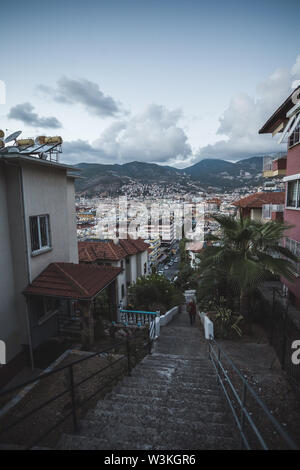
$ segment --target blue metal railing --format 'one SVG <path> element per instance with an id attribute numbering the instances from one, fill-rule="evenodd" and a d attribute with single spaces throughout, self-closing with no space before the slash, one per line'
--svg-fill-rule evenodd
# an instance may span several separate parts
<path id="1" fill-rule="evenodd" d="M 137 325 L 141 326 L 144 325 L 149 325 L 149 336 L 150 340 L 155 339 L 156 335 L 156 319 L 158 315 L 159 317 L 159 312 L 154 312 L 134 310 L 130 310 L 120 309 L 120 321 L 125 324 L 132 325 Z"/>
<path id="2" fill-rule="evenodd" d="M 254 422 L 251 411 L 249 409 L 249 405 L 246 405 L 247 397 L 251 397 L 254 401 L 257 409 L 262 410 L 268 422 L 289 449 L 298 450 L 298 447 L 274 417 L 266 406 L 250 385 L 242 373 L 235 365 L 219 344 L 211 337 L 208 342 L 209 348 L 209 357 L 212 363 L 216 373 L 218 381 L 223 391 L 228 403 L 241 436 L 241 449 L 251 450 L 251 444 L 246 432 L 246 426 L 249 426 L 254 436 L 263 450 L 268 450 L 269 448 L 258 427 Z M 242 386 L 242 392 L 241 397 L 229 374 L 228 367 L 234 372 L 237 378 L 241 380 Z M 223 363 L 225 358 L 226 365 Z"/>

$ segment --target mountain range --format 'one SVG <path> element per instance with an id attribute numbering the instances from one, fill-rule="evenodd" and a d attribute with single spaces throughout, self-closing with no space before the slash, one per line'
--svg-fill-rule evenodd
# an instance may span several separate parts
<path id="1" fill-rule="evenodd" d="M 110 194 L 114 194 L 119 192 L 122 186 L 136 183 L 166 185 L 175 184 L 185 188 L 194 184 L 203 190 L 212 189 L 231 190 L 237 188 L 242 187 L 246 184 L 249 186 L 259 185 L 262 181 L 262 174 L 263 156 L 255 156 L 234 163 L 220 159 L 204 159 L 197 163 L 189 167 L 182 169 L 173 168 L 173 167 L 135 161 L 123 164 L 111 164 L 113 165 L 90 163 L 81 163 L 75 166 L 81 170 L 81 178 L 76 181 L 76 190 L 77 194 L 84 194 L 90 196 L 94 196 L 100 193 L 108 192 Z"/>

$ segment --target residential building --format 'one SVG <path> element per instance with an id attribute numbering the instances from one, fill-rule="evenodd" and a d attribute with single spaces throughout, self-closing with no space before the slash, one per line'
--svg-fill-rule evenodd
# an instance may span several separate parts
<path id="1" fill-rule="evenodd" d="M 105 288 L 114 282 L 120 271 L 119 269 L 100 269 L 86 277 L 86 271 L 78 263 L 78 249 L 76 231 L 74 180 L 78 173 L 71 167 L 59 163 L 36 154 L 1 151 L 0 156 L 0 280 L 0 339 L 6 344 L 6 365 L 0 366 L 0 383 L 6 381 L 28 361 L 28 351 L 33 362 L 34 352 L 39 345 L 60 333 L 60 327 L 72 322 L 75 311 L 84 312 L 90 319 L 90 307 L 92 299 Z M 111 305 L 117 304 L 111 296 Z M 85 331 L 81 324 L 78 331 Z M 90 328 L 91 336 L 94 331 Z"/>
<path id="2" fill-rule="evenodd" d="M 239 200 L 234 202 L 233 205 L 237 207 L 238 211 L 237 216 L 249 217 L 253 220 L 266 220 L 270 218 L 276 220 L 280 220 L 280 216 L 279 213 L 283 214 L 284 203 L 285 197 L 285 192 L 280 192 L 273 191 L 271 192 L 262 192 L 254 193 Z M 270 210 L 274 213 L 269 216 Z M 267 211 L 266 206 L 269 206 Z"/>
<path id="3" fill-rule="evenodd" d="M 280 138 L 279 142 L 286 142 L 287 146 L 287 153 L 284 172 L 282 169 L 283 180 L 286 186 L 284 205 L 284 222 L 292 227 L 286 232 L 285 245 L 300 258 L 300 144 L 300 87 L 297 87 L 290 95 L 278 108 L 262 127 L 259 131 L 260 134 L 267 134 L 271 133 L 273 135 L 280 134 Z M 284 279 L 283 281 L 291 301 L 297 308 L 300 308 L 300 289 L 299 266 L 297 263 L 296 266 L 297 278 L 295 282 L 290 282 Z M 277 169 L 272 167 L 273 171 Z"/>
<path id="4" fill-rule="evenodd" d="M 78 242 L 79 263 L 90 263 L 100 265 L 112 266 L 122 268 L 117 280 L 117 293 L 118 303 L 123 302 L 123 304 L 127 304 L 127 288 L 132 284 L 136 282 L 137 278 L 148 274 L 148 253 L 149 245 L 140 239 L 129 239 L 99 240 L 86 241 Z"/>
<path id="5" fill-rule="evenodd" d="M 195 241 L 193 242 L 188 242 L 186 245 L 186 250 L 188 253 L 190 260 L 191 267 L 195 269 L 199 263 L 199 260 L 197 256 L 207 245 L 207 241 Z"/>

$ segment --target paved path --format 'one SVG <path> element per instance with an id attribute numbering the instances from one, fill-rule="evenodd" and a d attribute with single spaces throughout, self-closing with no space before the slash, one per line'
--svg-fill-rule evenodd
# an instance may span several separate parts
<path id="1" fill-rule="evenodd" d="M 235 429 L 223 398 L 220 393 L 212 367 L 208 359 L 206 345 L 197 325 L 191 327 L 187 313 L 181 313 L 161 330 L 161 335 L 155 346 L 153 354 L 144 358 L 134 369 L 131 376 L 126 378 L 103 400 L 99 401 L 96 407 L 88 413 L 85 419 L 81 421 L 77 435 L 63 435 L 58 447 L 62 449 L 98 449 L 121 450 L 157 449 L 168 450 L 234 449 L 238 448 Z"/>

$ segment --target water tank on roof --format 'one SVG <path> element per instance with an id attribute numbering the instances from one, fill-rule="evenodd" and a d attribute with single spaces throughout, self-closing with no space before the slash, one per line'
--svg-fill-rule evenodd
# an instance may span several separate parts
<path id="1" fill-rule="evenodd" d="M 20 139 L 16 141 L 18 147 L 27 147 L 34 146 L 34 140 L 30 138 L 26 139 Z"/>

